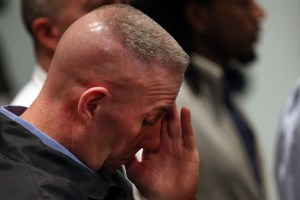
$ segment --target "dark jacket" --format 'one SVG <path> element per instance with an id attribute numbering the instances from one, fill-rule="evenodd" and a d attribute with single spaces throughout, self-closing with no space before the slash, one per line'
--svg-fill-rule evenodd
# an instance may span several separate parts
<path id="1" fill-rule="evenodd" d="M 9 119 L 0 112 L 0 199 L 4 200 L 79 200 L 122 200 L 133 199 L 131 185 L 123 176 L 119 171 L 109 176 L 102 176 L 101 174 L 95 173 L 84 167 L 63 154 L 45 145 L 34 135 L 17 123 Z"/>

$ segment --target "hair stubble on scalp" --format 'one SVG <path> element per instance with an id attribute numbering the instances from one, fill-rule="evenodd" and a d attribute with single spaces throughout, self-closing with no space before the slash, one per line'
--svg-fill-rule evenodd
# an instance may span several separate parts
<path id="1" fill-rule="evenodd" d="M 172 64 L 171 65 L 175 68 L 181 68 L 181 70 L 185 70 L 189 62 L 189 58 L 188 56 L 174 38 L 152 19 L 141 12 L 127 5 L 123 5 L 115 5 L 109 9 L 106 10 L 106 12 L 98 12 L 102 9 L 107 6 L 105 6 L 99 10 L 93 11 L 100 17 L 105 19 L 105 22 L 115 35 L 120 39 L 124 46 L 126 48 L 132 51 L 137 57 L 141 61 L 148 64 L 154 61 L 168 65 Z M 109 12 L 117 10 L 113 15 Z"/>
<path id="2" fill-rule="evenodd" d="M 61 39 L 57 48 L 48 73 L 48 80 L 56 80 L 54 81 L 46 81 L 45 85 L 48 85 L 55 97 L 64 96 L 62 87 L 72 87 L 77 85 L 81 88 L 87 88 L 99 83 L 109 83 L 110 86 L 121 82 L 119 80 L 128 80 L 123 72 L 128 67 L 122 68 L 124 65 L 116 65 L 115 60 L 116 56 L 120 59 L 120 55 L 115 52 L 114 45 L 121 45 L 126 52 L 125 56 L 131 54 L 136 61 L 141 64 L 131 66 L 140 66 L 140 69 L 130 68 L 130 70 L 152 70 L 146 66 L 158 65 L 161 69 L 166 68 L 168 72 L 176 71 L 181 73 L 185 71 L 189 62 L 189 58 L 176 41 L 159 25 L 141 12 L 127 5 L 115 4 L 102 7 L 93 11 L 76 22 L 67 30 Z M 91 24 L 101 24 L 99 31 L 91 31 Z"/>

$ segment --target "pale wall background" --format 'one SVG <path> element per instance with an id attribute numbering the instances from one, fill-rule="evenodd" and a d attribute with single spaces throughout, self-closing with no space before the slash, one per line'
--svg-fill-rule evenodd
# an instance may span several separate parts
<path id="1" fill-rule="evenodd" d="M 246 70 L 252 82 L 250 90 L 247 95 L 242 98 L 241 102 L 244 106 L 246 111 L 256 127 L 262 147 L 264 153 L 264 157 L 269 185 L 268 191 L 271 200 L 277 199 L 277 192 L 274 180 L 274 155 L 276 139 L 276 130 L 281 108 L 284 101 L 290 89 L 300 74 L 300 26 L 299 24 L 300 14 L 299 10 L 300 6 L 300 0 L 258 0 L 267 11 L 267 16 L 263 24 L 262 37 L 257 49 L 260 56 L 256 63 Z M 30 78 L 34 63 L 31 41 L 24 29 L 20 19 L 18 0 L 9 0 L 5 10 L 0 15 L 0 39 L 5 50 L 6 63 L 8 68 L 8 75 L 11 79 L 15 92 L 24 85 Z"/>
<path id="2" fill-rule="evenodd" d="M 270 200 L 276 200 L 278 195 L 274 176 L 275 148 L 277 137 L 277 128 L 282 105 L 295 82 L 300 75 L 300 26 L 299 22 L 300 16 L 300 0 L 258 0 L 268 13 L 263 25 L 263 32 L 262 37 L 258 46 L 259 59 L 248 71 L 252 81 L 251 91 L 243 99 L 244 106 L 246 111 L 249 115 L 258 132 L 261 145 L 264 152 L 265 163 L 267 171 L 267 179 L 269 182 L 269 192 Z"/>

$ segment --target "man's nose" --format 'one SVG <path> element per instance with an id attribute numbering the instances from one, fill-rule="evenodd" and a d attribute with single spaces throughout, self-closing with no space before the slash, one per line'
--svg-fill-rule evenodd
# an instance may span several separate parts
<path id="1" fill-rule="evenodd" d="M 253 7 L 252 13 L 254 18 L 258 21 L 259 21 L 264 18 L 266 14 L 265 13 L 264 9 L 256 2 L 254 2 Z"/>

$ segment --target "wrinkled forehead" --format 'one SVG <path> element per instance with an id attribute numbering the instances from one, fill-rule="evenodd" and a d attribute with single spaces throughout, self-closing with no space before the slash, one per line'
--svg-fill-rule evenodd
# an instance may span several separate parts
<path id="1" fill-rule="evenodd" d="M 125 87 L 138 89 L 143 90 L 148 90 L 150 87 L 150 90 L 161 90 L 172 91 L 178 92 L 180 86 L 182 82 L 184 75 L 184 71 L 176 69 L 159 62 L 153 61 L 149 63 L 144 63 L 132 54 L 126 54 L 126 56 L 118 60 L 121 62 L 115 62 L 119 66 L 114 70 L 116 77 L 117 83 L 119 87 Z"/>
<path id="2" fill-rule="evenodd" d="M 147 87 L 151 86 L 156 87 L 167 90 L 172 91 L 172 90 L 176 92 L 179 88 L 182 82 L 184 76 L 184 72 L 185 71 L 176 69 L 171 66 L 167 66 L 167 64 L 161 63 L 152 62 L 152 63 L 148 65 L 147 64 L 145 69 L 143 69 L 138 72 L 140 80 L 142 80 L 145 86 Z"/>

